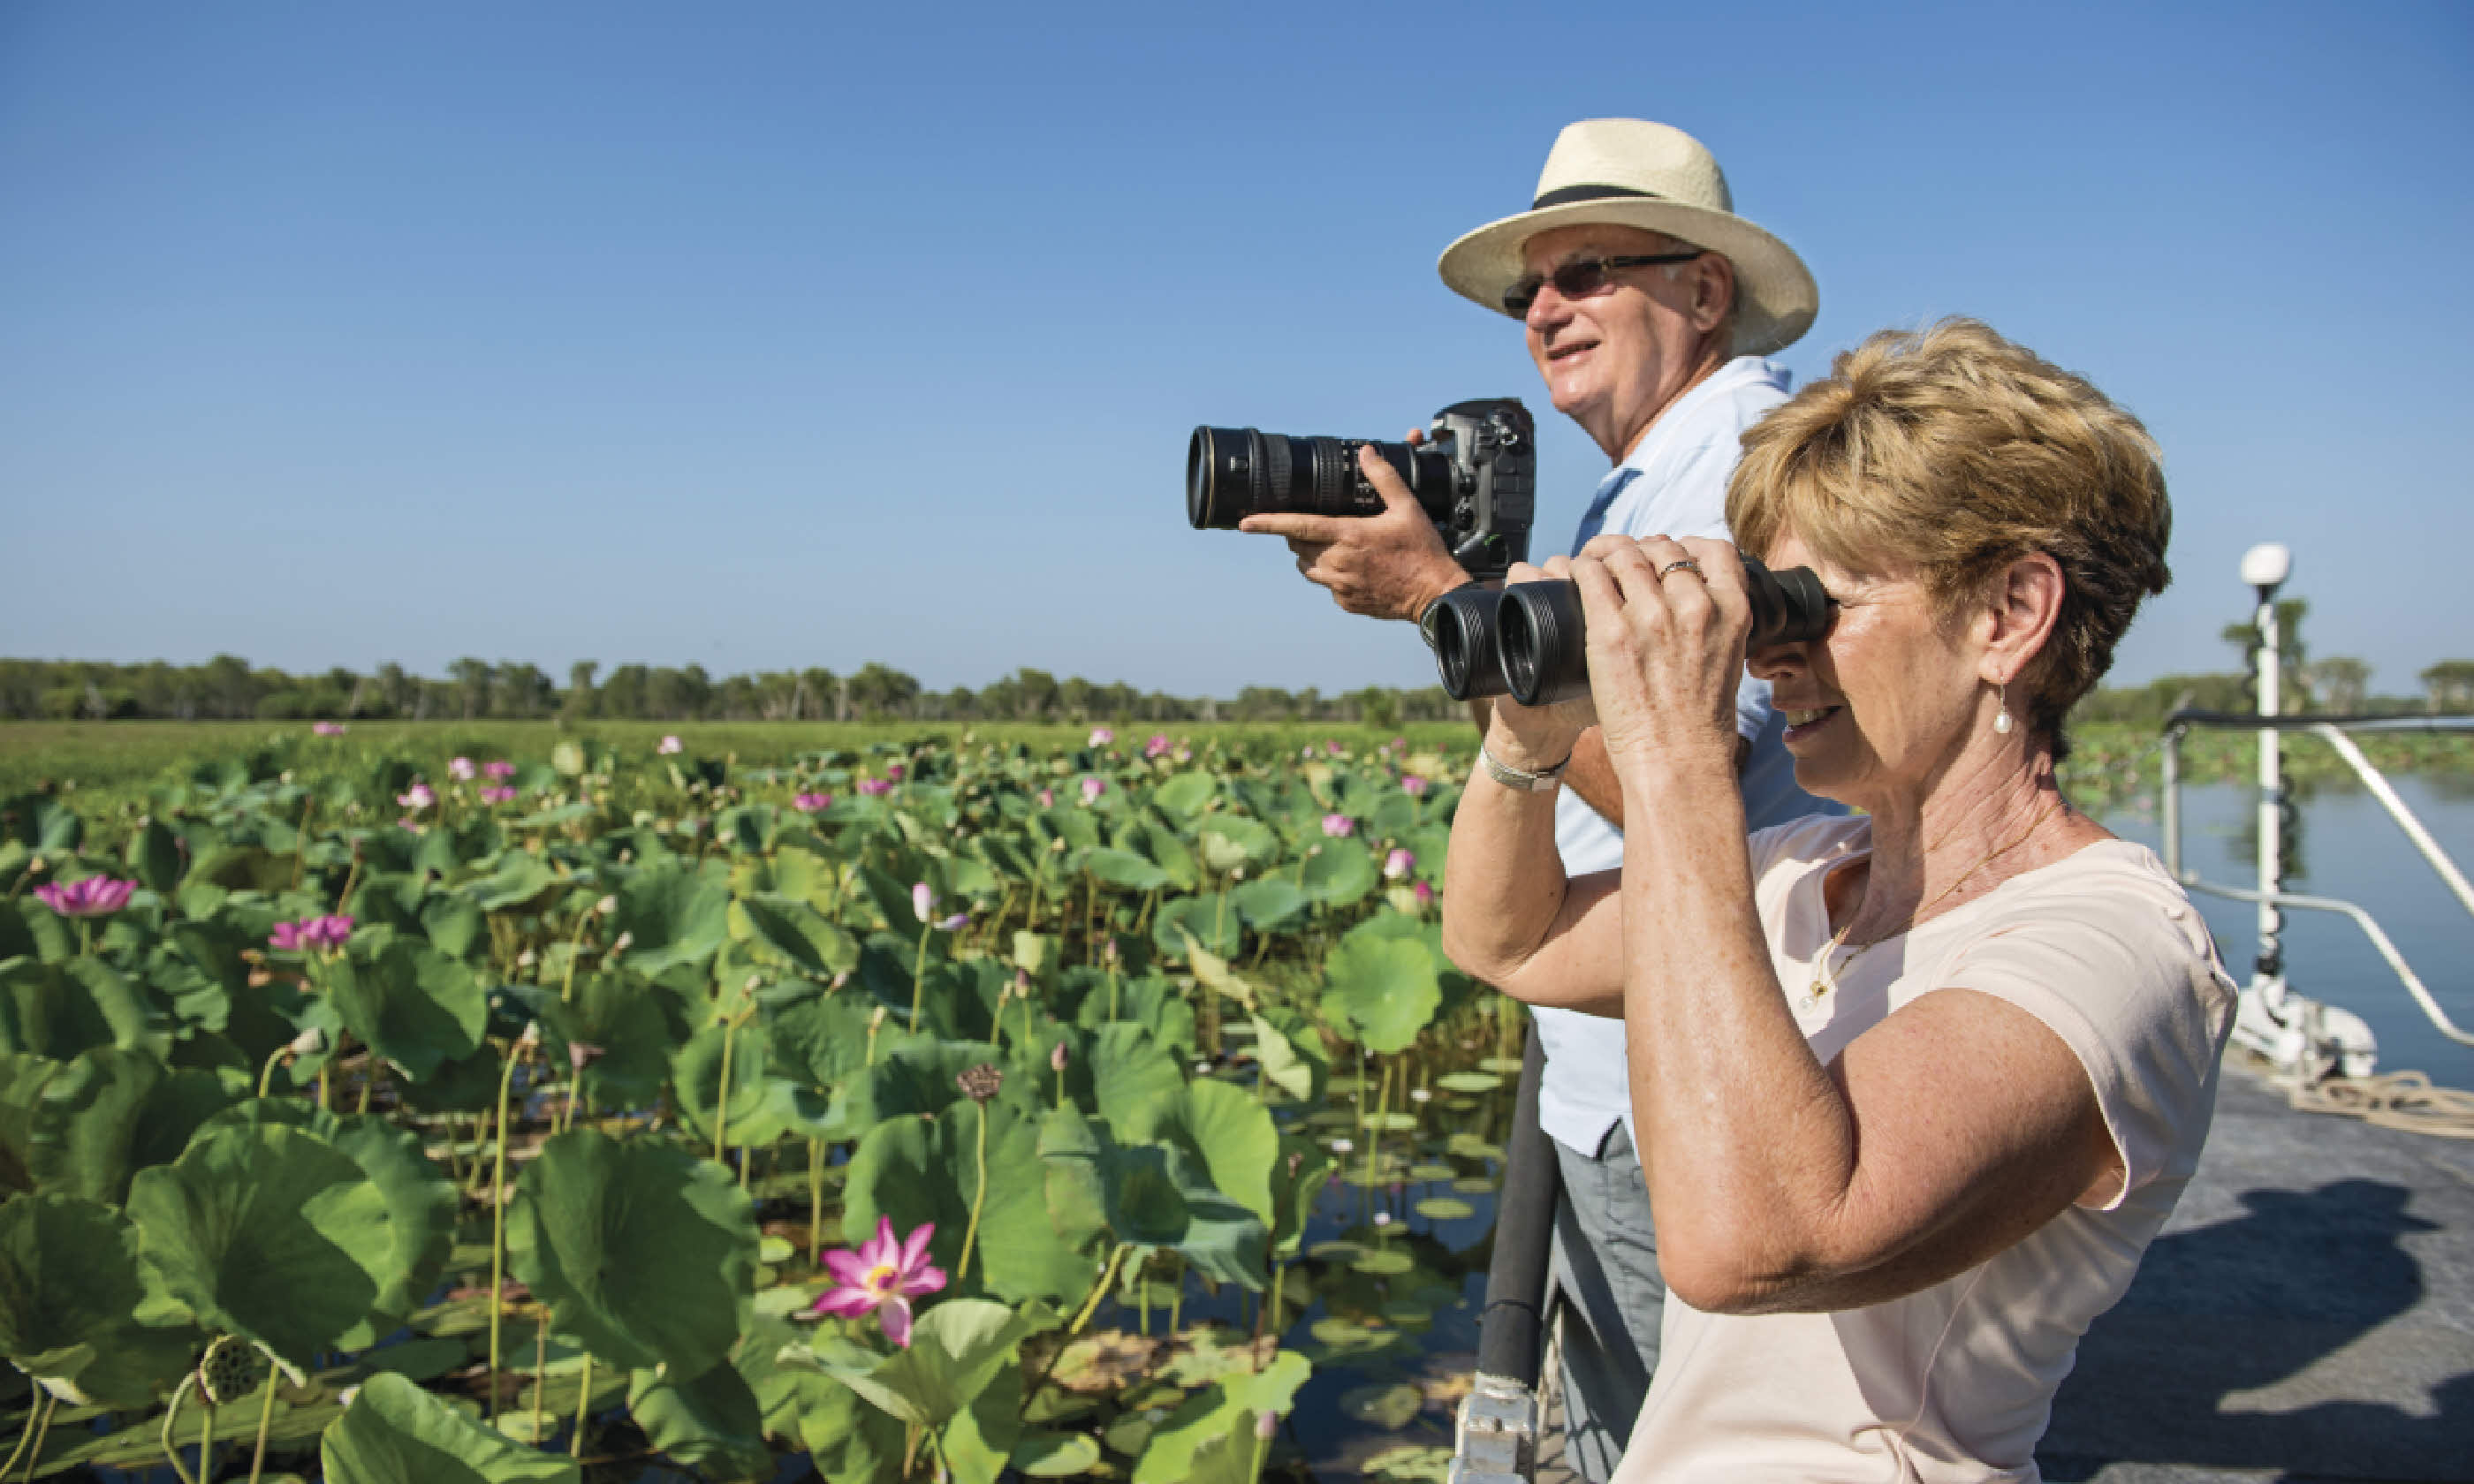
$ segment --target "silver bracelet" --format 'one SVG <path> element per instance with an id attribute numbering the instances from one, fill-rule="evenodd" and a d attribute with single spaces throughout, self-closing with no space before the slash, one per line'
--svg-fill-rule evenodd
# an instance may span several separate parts
<path id="1" fill-rule="evenodd" d="M 1513 767 L 1494 757 L 1481 743 L 1479 762 L 1484 771 L 1495 781 L 1507 789 L 1525 792 L 1544 791 L 1557 785 L 1570 761 L 1570 755 L 1550 767 L 1535 772 Z"/>

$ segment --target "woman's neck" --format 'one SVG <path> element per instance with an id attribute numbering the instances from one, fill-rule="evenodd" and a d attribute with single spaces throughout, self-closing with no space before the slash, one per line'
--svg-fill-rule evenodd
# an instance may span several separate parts
<path id="1" fill-rule="evenodd" d="M 1870 942 L 1901 932 L 1983 895 L 2004 879 L 2053 858 L 2047 841 L 2059 839 L 2052 826 L 2069 815 L 2055 783 L 2050 750 L 2031 742 L 2025 753 L 1964 760 L 1917 798 L 1883 801 L 1871 809 L 1871 852 L 1860 894 L 1841 921 L 1852 942 Z"/>

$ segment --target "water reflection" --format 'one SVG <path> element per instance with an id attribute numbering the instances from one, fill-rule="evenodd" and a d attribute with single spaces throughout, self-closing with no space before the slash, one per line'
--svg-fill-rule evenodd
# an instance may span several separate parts
<path id="1" fill-rule="evenodd" d="M 2474 1021 L 2474 918 L 2469 916 L 2368 791 L 2322 781 L 2297 798 L 2303 874 L 2289 879 L 2297 891 L 2343 898 L 2369 909 L 2440 1004 L 2461 1026 Z M 2289 978 L 2300 992 L 2361 1015 L 2379 1040 L 2381 1071 L 2420 1068 L 2443 1085 L 2474 1089 L 2474 1049 L 2449 1042 L 2427 1019 L 2355 923 L 2330 913 L 2289 913 L 2285 942 Z M 2255 790 L 2243 784 L 2208 784 L 2183 788 L 2183 865 L 2209 880 L 2241 887 L 2255 884 Z M 2392 778 L 2398 794 L 2462 869 L 2474 862 L 2474 777 L 2435 772 Z M 2256 909 L 2248 904 L 2201 896 L 2195 898 L 2236 979 L 2247 980 L 2256 949 Z M 2161 850 L 2161 824 L 2152 807 L 2117 807 L 2099 816 L 2117 834 Z"/>

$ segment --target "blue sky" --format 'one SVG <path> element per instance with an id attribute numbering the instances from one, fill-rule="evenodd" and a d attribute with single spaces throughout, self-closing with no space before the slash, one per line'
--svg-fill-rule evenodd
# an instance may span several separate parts
<path id="1" fill-rule="evenodd" d="M 1805 379 L 1872 329 L 1970 312 L 2091 378 L 2145 417 L 2168 451 L 2178 580 L 2125 641 L 2114 679 L 2229 666 L 2216 632 L 2245 608 L 2235 562 L 2255 539 L 2291 542 L 2314 653 L 2361 655 L 2390 692 L 2437 658 L 2474 655 L 2465 407 L 2474 389 L 2474 10 L 2463 6 L 1562 6 L 935 7 L 0 4 L 0 483 L 11 560 L 0 654 L 195 661 L 222 649 L 292 669 L 398 661 L 432 674 L 456 656 L 753 668 L 888 661 L 937 686 L 983 683 L 1023 663 L 1183 693 L 1427 682 L 1432 668 L 1410 630 L 1348 618 L 1296 578 L 1278 543 L 1185 528 L 1179 491 L 1186 431 L 1198 421 L 1391 437 L 1452 399 L 1517 394 L 1542 414 L 1543 547 L 1566 536 L 1604 460 L 1545 405 L 1514 326 L 1443 290 L 1432 261 L 1459 231 L 1524 205 L 1553 133 L 1571 118 L 1624 113 L 1679 123 L 1713 146 L 1746 212 L 1799 248 L 1823 287 L 1819 323 L 1783 359 Z"/>

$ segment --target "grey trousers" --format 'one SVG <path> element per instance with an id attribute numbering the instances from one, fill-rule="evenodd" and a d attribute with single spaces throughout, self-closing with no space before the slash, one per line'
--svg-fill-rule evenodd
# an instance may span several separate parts
<path id="1" fill-rule="evenodd" d="M 1664 1297 L 1644 1178 L 1627 1130 L 1618 1122 L 1592 1156 L 1555 1142 L 1564 1186 L 1556 1214 L 1549 1265 L 1562 1361 L 1567 1466 L 1591 1484 L 1604 1484 L 1615 1471 L 1640 1408 L 1658 1357 L 1661 1317 Z"/>

